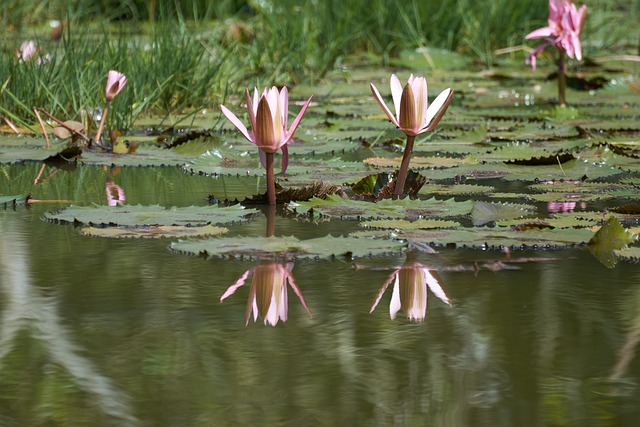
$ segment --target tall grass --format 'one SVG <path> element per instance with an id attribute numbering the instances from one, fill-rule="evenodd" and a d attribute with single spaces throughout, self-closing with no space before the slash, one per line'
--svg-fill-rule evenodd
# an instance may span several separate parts
<path id="1" fill-rule="evenodd" d="M 223 95 L 228 82 L 240 85 L 294 84 L 323 77 L 343 56 L 365 52 L 383 60 L 401 51 L 421 47 L 442 47 L 475 57 L 487 66 L 492 66 L 496 49 L 523 44 L 526 33 L 547 23 L 548 0 L 349 0 L 258 0 L 247 2 L 236 0 L 209 1 L 205 0 L 86 0 L 41 2 L 34 0 L 0 2 L 0 23 L 6 30 L 0 37 L 4 47 L 0 53 L 0 114 L 28 123 L 33 121 L 31 107 L 40 105 L 65 118 L 76 118 L 84 112 L 89 115 L 102 105 L 104 80 L 108 69 L 117 69 L 129 77 L 127 88 L 116 98 L 110 116 L 111 126 L 127 129 L 140 113 L 153 112 L 165 115 L 215 105 Z M 590 0 L 588 19 L 582 36 L 586 54 L 622 48 L 637 54 L 640 32 L 638 24 L 640 0 Z M 52 61 L 41 64 L 18 61 L 14 53 L 21 40 L 45 33 L 44 27 L 48 18 L 70 22 L 61 43 L 42 42 L 42 54 L 51 53 Z M 81 27 L 74 23 L 89 20 Z"/>
<path id="2" fill-rule="evenodd" d="M 133 35 L 122 26 L 114 35 L 106 28 L 98 32 L 87 28 L 77 29 L 72 25 L 67 26 L 64 35 L 59 43 L 42 41 L 40 54 L 43 59 L 46 53 L 49 59 L 23 61 L 18 59 L 11 48 L 6 50 L 0 57 L 0 113 L 28 126 L 36 121 L 32 107 L 42 107 L 63 120 L 71 119 L 93 123 L 104 103 L 104 89 L 108 70 L 113 69 L 127 74 L 128 83 L 111 105 L 108 126 L 125 131 L 130 128 L 136 118 L 143 113 L 166 115 L 210 105 L 222 98 L 227 84 L 227 76 L 233 67 L 226 53 L 189 33 L 180 24 L 156 26 L 149 36 Z"/>

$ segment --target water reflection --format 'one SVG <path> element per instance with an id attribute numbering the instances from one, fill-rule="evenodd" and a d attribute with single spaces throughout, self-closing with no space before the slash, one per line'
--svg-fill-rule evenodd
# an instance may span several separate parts
<path id="1" fill-rule="evenodd" d="M 3 294 L 3 308 L 0 320 L 0 372 L 4 371 L 3 362 L 18 344 L 19 339 L 25 338 L 21 331 L 28 330 L 30 336 L 40 341 L 52 362 L 64 368 L 80 389 L 95 396 L 99 407 L 105 414 L 118 419 L 120 425 L 133 425 L 136 421 L 126 395 L 113 384 L 110 379 L 101 374 L 90 360 L 80 354 L 86 351 L 73 343 L 70 331 L 64 325 L 57 311 L 58 302 L 54 296 L 43 296 L 32 282 L 28 248 L 21 230 L 21 225 L 10 216 L 6 215 L 0 217 L 0 289 Z"/>
<path id="2" fill-rule="evenodd" d="M 374 311 L 387 288 L 393 281 L 394 283 L 389 310 L 391 320 L 395 319 L 397 314 L 400 310 L 404 311 L 408 319 L 412 321 L 421 322 L 425 320 L 427 309 L 427 287 L 441 300 L 446 304 L 451 305 L 450 301 L 440 285 L 440 279 L 436 272 L 431 270 L 426 266 L 417 262 L 411 261 L 408 256 L 407 262 L 400 268 L 394 271 L 380 289 L 370 310 L 370 314 Z"/>
<path id="3" fill-rule="evenodd" d="M 123 205 L 126 199 L 126 196 L 123 189 L 119 185 L 115 184 L 114 177 L 120 172 L 121 168 L 119 167 L 113 167 L 108 170 L 106 166 L 105 169 L 107 172 L 107 176 L 105 186 L 105 190 L 107 198 L 107 205 L 112 206 Z"/>
<path id="4" fill-rule="evenodd" d="M 292 289 L 311 318 L 311 313 L 303 297 L 292 276 L 293 263 L 281 263 L 270 261 L 265 261 L 247 271 L 232 285 L 226 291 L 220 299 L 221 302 L 233 293 L 244 284 L 249 275 L 253 274 L 245 315 L 246 326 L 253 312 L 254 323 L 260 315 L 263 319 L 265 325 L 269 324 L 275 326 L 279 321 L 286 322 L 288 317 L 288 300 L 287 283 Z"/>

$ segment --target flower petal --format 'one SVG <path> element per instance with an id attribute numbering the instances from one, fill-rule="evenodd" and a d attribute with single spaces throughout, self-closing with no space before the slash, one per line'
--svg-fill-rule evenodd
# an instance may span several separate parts
<path id="1" fill-rule="evenodd" d="M 427 121 L 428 127 L 422 132 L 427 132 L 433 130 L 439 122 L 445 113 L 452 99 L 454 93 L 452 89 L 448 88 L 441 92 L 434 100 L 429 106 L 427 112 Z"/>
<path id="2" fill-rule="evenodd" d="M 548 27 L 542 27 L 531 32 L 525 36 L 525 39 L 532 39 L 550 37 L 555 37 L 557 34 L 552 28 Z"/>
<path id="3" fill-rule="evenodd" d="M 385 113 L 391 121 L 396 127 L 400 127 L 399 123 L 397 119 L 389 109 L 386 105 L 379 92 L 373 83 L 370 83 L 370 87 L 376 100 L 383 109 Z"/>
<path id="4" fill-rule="evenodd" d="M 394 73 L 390 80 L 390 86 L 392 94 L 393 101 L 397 119 L 393 123 L 399 123 L 400 119 L 400 107 L 403 90 L 403 87 L 398 77 Z M 413 75 L 411 74 L 408 80 L 413 80 Z"/>
<path id="5" fill-rule="evenodd" d="M 233 284 L 225 291 L 225 293 L 221 296 L 220 301 L 221 302 L 229 296 L 233 294 L 236 290 L 244 284 L 249 274 L 250 274 L 255 270 L 253 269 L 249 269 Z"/>
<path id="6" fill-rule="evenodd" d="M 312 95 L 303 105 L 300 111 L 294 120 L 292 124 L 290 130 L 286 131 L 285 144 L 289 142 L 293 136 L 302 119 L 302 118 L 306 111 L 313 97 Z"/>
<path id="7" fill-rule="evenodd" d="M 242 133 L 245 138 L 251 142 L 255 143 L 254 139 L 249 132 L 243 123 L 238 119 L 236 115 L 223 105 L 219 105 L 223 113 L 230 122 Z"/>

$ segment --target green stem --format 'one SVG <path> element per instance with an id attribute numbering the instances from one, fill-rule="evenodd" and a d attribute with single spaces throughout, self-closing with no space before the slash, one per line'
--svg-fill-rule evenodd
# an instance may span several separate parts
<path id="1" fill-rule="evenodd" d="M 267 197 L 269 205 L 275 205 L 276 203 L 275 185 L 274 168 L 274 153 L 265 153 L 266 159 L 266 164 L 267 186 Z"/>
<path id="2" fill-rule="evenodd" d="M 96 144 L 98 145 L 102 144 L 100 140 L 103 129 L 105 123 L 109 105 L 109 100 L 107 100 L 105 106 L 98 129 L 98 130 L 95 137 Z"/>
<path id="3" fill-rule="evenodd" d="M 565 52 L 561 49 L 559 49 L 558 74 L 558 92 L 559 104 L 562 106 L 566 105 L 565 91 L 566 83 L 566 67 Z"/>
<path id="4" fill-rule="evenodd" d="M 407 139 L 400 168 L 398 174 L 394 190 L 394 197 L 398 197 L 402 196 L 406 180 L 408 174 L 408 170 L 414 144 L 415 136 L 411 136 L 407 135 Z"/>

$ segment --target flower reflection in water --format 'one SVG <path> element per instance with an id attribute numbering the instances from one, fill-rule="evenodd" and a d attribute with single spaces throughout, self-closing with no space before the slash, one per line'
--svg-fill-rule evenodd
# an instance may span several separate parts
<path id="1" fill-rule="evenodd" d="M 297 295 L 308 314 L 312 317 L 311 313 L 305 301 L 292 276 L 293 263 L 280 263 L 269 261 L 265 261 L 244 273 L 234 284 L 230 286 L 220 299 L 221 302 L 243 285 L 250 274 L 253 274 L 245 316 L 247 326 L 252 312 L 255 322 L 259 314 L 264 320 L 264 324 L 275 326 L 280 321 L 287 322 L 288 306 L 287 283 Z"/>
<path id="2" fill-rule="evenodd" d="M 119 185 L 115 184 L 114 180 L 114 176 L 120 172 L 120 168 L 116 167 L 112 168 L 108 171 L 106 167 L 103 169 L 107 170 L 107 177 L 105 185 L 105 189 L 107 200 L 107 205 L 110 206 L 124 205 L 126 198 L 125 192 Z"/>
<path id="3" fill-rule="evenodd" d="M 386 289 L 393 281 L 394 285 L 390 305 L 390 315 L 391 319 L 395 319 L 398 312 L 401 308 L 406 314 L 408 319 L 412 321 L 421 322 L 425 320 L 427 308 L 427 287 L 441 300 L 447 304 L 452 305 L 448 297 L 447 297 L 440 284 L 440 279 L 435 271 L 431 271 L 425 266 L 416 262 L 407 262 L 404 266 L 394 271 L 386 282 L 381 287 L 371 308 L 370 313 L 374 311 Z"/>

